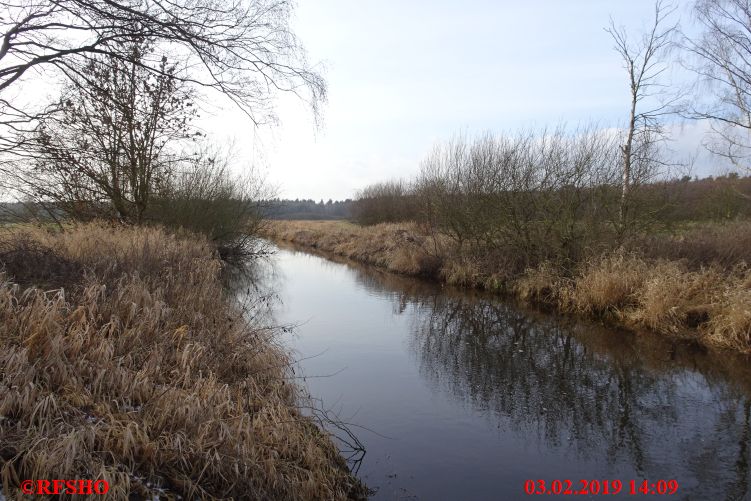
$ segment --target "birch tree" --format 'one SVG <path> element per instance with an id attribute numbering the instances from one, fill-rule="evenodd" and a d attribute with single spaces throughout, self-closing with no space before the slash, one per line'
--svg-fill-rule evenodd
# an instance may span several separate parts
<path id="1" fill-rule="evenodd" d="M 664 138 L 662 118 L 673 112 L 672 105 L 675 99 L 661 100 L 655 98 L 663 94 L 664 85 L 661 81 L 661 75 L 667 70 L 666 57 L 674 44 L 674 38 L 678 30 L 678 25 L 667 22 L 676 8 L 659 0 L 654 5 L 653 14 L 649 29 L 634 41 L 630 38 L 624 27 L 617 27 L 612 18 L 607 29 L 615 44 L 614 48 L 621 58 L 628 77 L 629 95 L 629 114 L 623 142 L 620 147 L 622 162 L 622 179 L 619 212 L 619 232 L 623 232 L 628 223 L 631 195 L 634 183 L 646 177 L 653 166 L 659 142 Z"/>

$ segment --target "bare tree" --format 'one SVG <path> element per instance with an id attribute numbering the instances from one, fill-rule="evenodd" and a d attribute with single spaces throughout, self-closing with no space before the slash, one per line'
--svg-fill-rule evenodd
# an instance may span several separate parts
<path id="1" fill-rule="evenodd" d="M 288 26 L 293 0 L 0 0 L 0 149 L 9 150 L 17 147 L 20 139 L 17 133 L 34 126 L 40 110 L 20 104 L 8 93 L 30 74 L 47 78 L 85 76 L 90 58 L 105 56 L 128 63 L 128 46 L 143 39 L 168 51 L 172 58 L 181 57 L 184 67 L 191 70 L 179 76 L 186 82 L 223 93 L 258 124 L 273 118 L 272 97 L 279 91 L 293 92 L 306 99 L 315 111 L 327 92 L 321 75 L 308 65 L 302 47 Z M 140 61 L 143 68 L 156 75 L 162 72 L 158 59 Z"/>
<path id="2" fill-rule="evenodd" d="M 684 36 L 683 47 L 695 58 L 687 64 L 700 78 L 701 90 L 711 90 L 712 102 L 694 98 L 686 107 L 690 118 L 710 120 L 712 131 L 705 145 L 709 151 L 727 159 L 739 168 L 749 170 L 751 153 L 751 3 L 747 0 L 698 0 L 693 7 L 698 24 L 704 29 L 696 40 Z"/>
<path id="3" fill-rule="evenodd" d="M 646 32 L 634 43 L 630 41 L 625 28 L 616 26 L 612 18 L 606 31 L 610 34 L 615 43 L 615 49 L 621 57 L 628 75 L 630 92 L 629 117 L 624 143 L 620 146 L 623 166 L 621 198 L 619 214 L 619 224 L 621 231 L 625 228 L 630 197 L 636 168 L 644 172 L 653 159 L 657 143 L 665 137 L 661 121 L 664 116 L 673 112 L 671 105 L 678 99 L 658 100 L 656 104 L 653 99 L 664 94 L 660 77 L 666 69 L 665 57 L 673 46 L 678 29 L 677 24 L 668 24 L 667 20 L 676 9 L 660 0 L 654 4 L 654 13 L 650 29 Z M 647 101 L 646 110 L 643 104 Z"/>
<path id="4" fill-rule="evenodd" d="M 179 142 L 196 136 L 191 124 L 195 111 L 190 91 L 176 76 L 176 68 L 165 57 L 161 57 L 158 74 L 152 74 L 140 64 L 153 50 L 147 42 L 130 44 L 130 60 L 126 62 L 102 55 L 89 61 L 86 76 L 73 79 L 54 106 L 55 111 L 43 118 L 25 146 L 24 159 L 17 163 L 17 188 L 36 200 L 51 202 L 57 208 L 77 218 L 116 216 L 119 220 L 137 223 L 142 222 L 153 193 L 167 180 L 173 165 L 181 159 Z"/>

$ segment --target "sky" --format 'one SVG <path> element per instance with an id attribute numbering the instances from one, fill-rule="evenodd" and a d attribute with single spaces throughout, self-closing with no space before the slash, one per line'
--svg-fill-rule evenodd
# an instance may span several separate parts
<path id="1" fill-rule="evenodd" d="M 629 102 L 627 75 L 606 28 L 611 17 L 636 37 L 650 23 L 654 4 L 652 0 L 537 0 L 531 1 L 299 0 L 291 26 L 307 50 L 309 62 L 320 65 L 328 84 L 328 100 L 322 108 L 322 120 L 318 127 L 306 105 L 292 96 L 284 96 L 276 103 L 279 125 L 256 128 L 239 112 L 231 108 L 215 110 L 203 125 L 217 141 L 234 141 L 237 152 L 237 169 L 248 169 L 252 164 L 283 198 L 342 199 L 352 197 L 367 184 L 393 178 L 409 178 L 418 172 L 420 161 L 436 143 L 460 134 L 470 136 L 488 131 L 499 133 L 564 124 L 595 123 L 603 127 L 615 127 L 626 122 Z M 673 123 L 674 141 L 672 148 L 678 156 L 699 153 L 705 123 Z M 700 153 L 693 173 L 702 176 L 718 172 L 717 162 Z M 690 1 L 681 1 L 673 19 L 690 29 Z M 680 81 L 680 72 L 667 72 L 665 78 Z"/>

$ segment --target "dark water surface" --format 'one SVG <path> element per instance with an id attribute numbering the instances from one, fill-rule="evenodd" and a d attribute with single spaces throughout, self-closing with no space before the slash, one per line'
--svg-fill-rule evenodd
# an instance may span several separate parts
<path id="1" fill-rule="evenodd" d="M 581 488 L 580 479 L 621 480 L 625 486 L 619 496 L 559 496 L 563 498 L 624 499 L 749 499 L 749 456 L 751 452 L 751 375 L 748 358 L 705 352 L 686 343 L 674 343 L 649 334 L 632 334 L 525 310 L 487 295 L 448 288 L 287 249 L 279 249 L 263 274 L 264 286 L 276 291 L 279 299 L 274 311 L 275 322 L 298 325 L 284 340 L 294 351 L 311 395 L 348 422 L 365 428 L 352 427 L 367 450 L 358 474 L 376 492 L 374 499 L 472 500 L 558 498 L 550 495 L 530 496 L 524 493 L 525 479 L 572 479 L 574 491 Z M 661 496 L 628 495 L 631 480 L 678 480 L 678 494 Z"/>

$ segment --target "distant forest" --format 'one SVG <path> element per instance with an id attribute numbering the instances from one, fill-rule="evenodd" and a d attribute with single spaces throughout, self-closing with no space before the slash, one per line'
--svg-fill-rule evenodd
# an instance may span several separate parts
<path id="1" fill-rule="evenodd" d="M 293 200 L 276 198 L 262 203 L 262 211 L 265 218 L 272 219 L 295 220 L 322 220 L 347 219 L 352 217 L 353 200 L 349 199 L 342 201 L 334 201 L 330 199 L 326 202 L 322 200 L 316 202 L 312 199 L 297 199 Z"/>
<path id="2" fill-rule="evenodd" d="M 271 200 L 265 200 L 257 203 L 261 213 L 262 217 L 269 219 L 286 220 L 327 220 L 348 219 L 352 217 L 353 200 L 349 199 L 338 201 L 329 200 L 325 202 L 321 200 L 317 202 L 311 199 L 297 199 L 293 200 L 276 198 Z M 35 220 L 41 220 L 48 221 L 52 220 L 48 211 L 39 203 L 0 202 L 0 222 L 13 222 Z M 61 211 L 48 206 L 55 218 L 65 219 L 65 214 Z"/>

